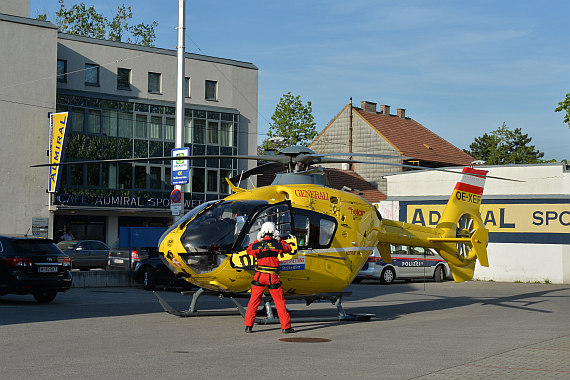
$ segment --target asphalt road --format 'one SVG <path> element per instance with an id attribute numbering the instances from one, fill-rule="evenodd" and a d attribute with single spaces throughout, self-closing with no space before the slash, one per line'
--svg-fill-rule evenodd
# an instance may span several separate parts
<path id="1" fill-rule="evenodd" d="M 314 322 L 294 324 L 297 334 L 282 335 L 278 325 L 255 325 L 253 334 L 244 334 L 243 319 L 239 316 L 181 318 L 165 313 L 152 293 L 138 288 L 75 288 L 64 294 L 59 294 L 51 304 L 39 305 L 29 296 L 0 296 L 0 379 L 59 379 L 63 378 L 106 379 L 206 378 L 219 379 L 313 379 L 317 378 L 384 379 L 527 379 L 570 379 L 570 285 L 479 282 L 455 283 L 402 283 L 384 286 L 369 281 L 348 287 L 352 294 L 343 300 L 346 312 L 375 314 L 370 322 Z M 307 306 L 299 302 L 287 302 L 294 316 L 335 315 L 337 310 L 328 302 L 320 302 Z M 233 308 L 230 300 L 202 296 L 199 309 Z M 188 307 L 190 298 L 171 291 L 161 291 L 160 295 L 180 310 Z M 281 338 L 301 338 L 302 342 L 283 342 Z"/>

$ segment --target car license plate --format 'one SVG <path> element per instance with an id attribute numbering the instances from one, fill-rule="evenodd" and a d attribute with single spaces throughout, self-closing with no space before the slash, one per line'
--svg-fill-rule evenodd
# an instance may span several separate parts
<path id="1" fill-rule="evenodd" d="M 116 263 L 122 264 L 124 261 L 123 259 L 113 259 L 113 262 Z"/>
<path id="2" fill-rule="evenodd" d="M 38 268 L 38 272 L 43 273 L 51 273 L 59 271 L 57 270 L 59 269 L 55 266 L 41 266 L 39 267 Z"/>

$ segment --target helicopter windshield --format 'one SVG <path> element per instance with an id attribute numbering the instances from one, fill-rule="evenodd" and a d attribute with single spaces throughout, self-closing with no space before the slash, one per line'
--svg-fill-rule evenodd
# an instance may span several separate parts
<path id="1" fill-rule="evenodd" d="M 258 208 L 269 203 L 267 201 L 257 200 L 249 200 L 247 201 L 224 201 L 207 209 L 187 224 L 186 229 L 181 238 L 181 241 L 188 253 L 193 254 L 222 253 L 230 252 L 233 246 L 249 216 Z"/>

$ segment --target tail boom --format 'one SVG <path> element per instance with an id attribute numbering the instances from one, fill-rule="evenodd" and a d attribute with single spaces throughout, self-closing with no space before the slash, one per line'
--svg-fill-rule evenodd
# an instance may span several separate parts
<path id="1" fill-rule="evenodd" d="M 473 278 L 476 259 L 483 266 L 489 266 L 487 255 L 488 233 L 480 216 L 480 207 L 486 175 L 487 171 L 464 167 L 462 177 L 455 187 L 436 228 L 383 219 L 380 227 L 378 236 L 379 240 L 378 247 L 380 251 L 382 245 L 395 244 L 424 247 L 435 249 L 448 262 L 456 283 Z"/>

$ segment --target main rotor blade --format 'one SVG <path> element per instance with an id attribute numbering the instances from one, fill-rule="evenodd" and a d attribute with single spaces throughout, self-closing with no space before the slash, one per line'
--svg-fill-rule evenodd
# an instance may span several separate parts
<path id="1" fill-rule="evenodd" d="M 152 157 L 136 158 L 114 159 L 94 160 L 61 162 L 57 164 L 51 164 L 51 163 L 31 165 L 30 167 L 40 167 L 59 166 L 104 163 L 121 163 L 142 162 L 151 161 L 174 160 L 184 160 L 207 159 L 244 159 L 260 161 L 270 161 L 285 164 L 291 161 L 290 157 L 282 156 L 263 156 L 241 155 L 198 155 L 192 156 L 172 156 Z"/>
<path id="2" fill-rule="evenodd" d="M 331 156 L 347 156 L 360 157 L 383 158 L 393 158 L 405 160 L 409 159 L 413 159 L 415 157 L 408 157 L 400 155 L 390 155 L 380 154 L 360 153 L 319 153 L 315 154 L 307 154 L 306 156 L 318 157 Z"/>
<path id="3" fill-rule="evenodd" d="M 344 162 L 353 163 L 374 164 L 379 165 L 393 166 L 410 168 L 417 169 L 430 170 L 449 173 L 464 175 L 468 175 L 476 177 L 482 177 L 480 175 L 468 173 L 464 173 L 460 171 L 456 171 L 447 169 L 426 167 L 413 165 L 402 164 L 398 164 L 383 162 L 374 162 L 354 160 L 349 160 Z M 517 182 L 526 182 L 522 180 L 513 179 L 502 177 L 486 175 L 485 178 L 489 178 L 508 181 Z"/>

